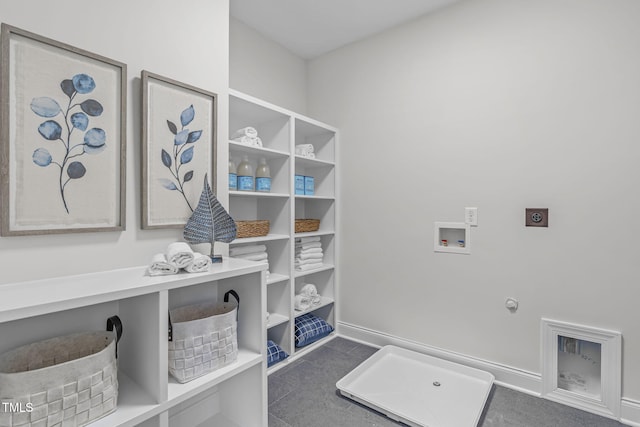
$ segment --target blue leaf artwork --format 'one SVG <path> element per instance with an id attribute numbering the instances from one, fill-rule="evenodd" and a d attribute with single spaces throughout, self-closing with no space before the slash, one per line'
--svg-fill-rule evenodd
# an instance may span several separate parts
<path id="1" fill-rule="evenodd" d="M 192 161 L 194 157 L 194 143 L 199 140 L 202 134 L 202 130 L 191 131 L 186 127 L 195 119 L 195 110 L 192 104 L 183 110 L 180 115 L 180 123 L 182 127 L 179 129 L 173 121 L 167 120 L 167 125 L 173 139 L 171 154 L 166 149 L 161 149 L 161 159 L 162 163 L 170 172 L 172 179 L 159 179 L 160 185 L 166 189 L 172 191 L 178 191 L 182 196 L 191 212 L 194 211 L 184 191 L 184 185 L 193 179 L 194 170 L 187 171 L 181 178 L 181 167 L 186 164 Z"/>
<path id="2" fill-rule="evenodd" d="M 59 101 L 47 96 L 33 98 L 30 105 L 31 110 L 38 116 L 49 119 L 39 125 L 38 132 L 47 141 L 62 143 L 64 156 L 61 160 L 55 161 L 47 148 L 37 148 L 31 157 L 35 165 L 42 167 L 56 165 L 59 169 L 59 176 L 58 183 L 61 200 L 68 215 L 70 212 L 65 195 L 66 186 L 70 181 L 83 178 L 88 171 L 82 162 L 73 159 L 86 154 L 98 154 L 106 148 L 107 137 L 105 131 L 100 128 L 92 128 L 88 130 L 90 120 L 89 116 L 94 117 L 100 116 L 103 112 L 103 106 L 97 100 L 89 98 L 79 102 L 75 100 L 76 96 L 90 94 L 96 87 L 96 81 L 90 76 L 82 72 L 60 82 L 60 88 L 68 99 L 66 109 L 61 108 Z M 84 132 L 84 136 L 72 137 L 75 130 L 79 132 Z M 51 119 L 58 116 L 62 116 L 55 120 Z M 76 142 L 77 138 L 82 142 Z"/>

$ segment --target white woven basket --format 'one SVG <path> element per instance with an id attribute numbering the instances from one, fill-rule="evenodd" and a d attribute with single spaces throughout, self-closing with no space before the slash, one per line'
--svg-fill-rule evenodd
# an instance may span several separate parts
<path id="1" fill-rule="evenodd" d="M 224 304 L 218 304 L 206 303 L 186 306 L 174 309 L 169 311 L 170 325 L 170 334 L 168 346 L 169 372 L 179 383 L 185 383 L 236 361 L 238 352 L 237 337 L 237 316 L 239 304 L 239 298 L 235 291 L 229 291 L 224 296 Z M 229 302 L 230 293 L 236 298 L 237 302 Z"/>
<path id="2" fill-rule="evenodd" d="M 118 334 L 111 332 L 88 332 L 59 337 L 23 346 L 0 355 L 0 427 L 77 427 L 86 425 L 116 410 L 118 392 L 116 347 L 121 329 L 117 326 Z"/>

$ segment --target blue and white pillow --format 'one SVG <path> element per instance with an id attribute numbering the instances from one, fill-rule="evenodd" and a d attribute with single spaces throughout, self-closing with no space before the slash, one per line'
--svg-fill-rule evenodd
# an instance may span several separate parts
<path id="1" fill-rule="evenodd" d="M 322 319 L 310 313 L 308 313 L 295 318 L 295 346 L 299 348 L 312 343 L 328 335 L 335 329 Z"/>
<path id="2" fill-rule="evenodd" d="M 267 340 L 267 363 L 269 367 L 289 357 L 289 354 L 284 351 L 281 347 L 271 340 Z"/>

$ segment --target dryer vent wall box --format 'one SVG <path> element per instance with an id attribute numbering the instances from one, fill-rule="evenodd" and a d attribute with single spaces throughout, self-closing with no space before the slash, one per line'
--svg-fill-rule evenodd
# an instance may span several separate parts
<path id="1" fill-rule="evenodd" d="M 548 208 L 525 208 L 525 226 L 530 227 L 548 227 Z"/>

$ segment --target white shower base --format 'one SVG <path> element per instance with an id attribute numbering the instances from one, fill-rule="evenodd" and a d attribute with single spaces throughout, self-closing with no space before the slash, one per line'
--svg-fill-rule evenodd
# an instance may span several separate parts
<path id="1" fill-rule="evenodd" d="M 494 381 L 494 376 L 486 372 L 398 347 L 389 345 L 384 347 L 373 355 L 336 383 L 337 387 L 343 395 L 378 411 L 395 420 L 411 426 L 420 427 L 476 427 L 479 420 Z"/>

